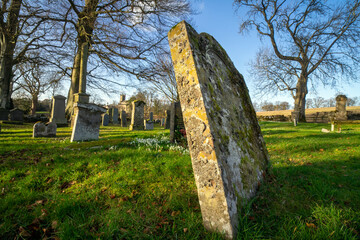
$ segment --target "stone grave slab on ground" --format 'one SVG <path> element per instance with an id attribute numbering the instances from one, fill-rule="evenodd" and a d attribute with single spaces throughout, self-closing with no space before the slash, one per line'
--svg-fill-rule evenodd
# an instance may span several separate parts
<path id="1" fill-rule="evenodd" d="M 242 203 L 254 196 L 268 164 L 268 154 L 243 76 L 239 73 L 225 51 L 213 37 L 206 33 L 198 34 L 190 25 L 183 21 L 171 29 L 168 36 L 181 105 L 198 193 L 204 225 L 207 229 L 225 233 L 226 237 L 231 239 L 236 237 L 239 217 L 239 209 L 238 202 Z"/>
<path id="2" fill-rule="evenodd" d="M 181 106 L 180 102 L 174 102 L 171 104 L 171 108 L 170 127 L 170 141 L 173 142 L 180 142 L 183 135 L 184 136 L 185 134 L 185 128 L 182 113 Z"/>
<path id="3" fill-rule="evenodd" d="M 110 119 L 109 120 L 109 115 L 105 113 L 106 114 L 102 114 L 102 125 L 104 126 L 108 126 L 109 125 L 109 121 Z"/>
<path id="4" fill-rule="evenodd" d="M 80 141 L 97 140 L 99 137 L 99 131 L 102 120 L 101 115 L 106 112 L 106 109 L 97 105 L 93 104 L 85 103 L 75 103 L 74 106 L 75 123 L 73 129 L 71 138 L 71 142 L 76 141 Z"/>
<path id="5" fill-rule="evenodd" d="M 67 125 L 67 120 L 65 116 L 65 101 L 66 97 L 59 95 L 52 97 L 52 105 L 50 122 L 54 122 L 58 125 Z"/>
<path id="6" fill-rule="evenodd" d="M 127 127 L 127 115 L 125 111 L 123 111 L 125 110 L 121 111 L 121 127 Z"/>
<path id="7" fill-rule="evenodd" d="M 165 110 L 165 116 L 164 129 L 170 129 L 170 125 L 171 111 L 169 110 Z"/>
<path id="8" fill-rule="evenodd" d="M 145 102 L 138 100 L 136 100 L 132 102 L 132 116 L 131 121 L 130 130 L 144 130 L 144 110 Z"/>
<path id="9" fill-rule="evenodd" d="M 16 108 L 11 110 L 10 109 L 9 117 L 9 121 L 13 121 L 22 122 L 24 121 L 24 112 L 21 110 Z"/>
<path id="10" fill-rule="evenodd" d="M 34 124 L 33 129 L 33 138 L 42 137 L 56 137 L 57 129 L 57 124 L 54 122 L 50 122 L 46 124 L 45 124 L 41 122 L 38 122 Z"/>

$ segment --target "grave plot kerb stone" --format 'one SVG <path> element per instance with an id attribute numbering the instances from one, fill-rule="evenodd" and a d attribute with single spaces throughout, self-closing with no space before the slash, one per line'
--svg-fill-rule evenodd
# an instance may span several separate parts
<path id="1" fill-rule="evenodd" d="M 189 25 L 183 21 L 171 29 L 168 34 L 171 52 L 187 137 L 199 198 L 204 225 L 207 229 L 225 233 L 226 237 L 231 239 L 236 237 L 238 224 L 238 203 L 243 203 L 254 196 L 268 164 L 268 154 L 243 77 L 237 70 L 225 51 L 216 41 L 213 37 L 205 33 L 199 34 Z"/>

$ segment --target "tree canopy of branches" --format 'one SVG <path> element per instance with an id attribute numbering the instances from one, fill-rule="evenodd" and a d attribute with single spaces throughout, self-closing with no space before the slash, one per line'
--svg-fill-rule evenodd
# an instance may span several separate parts
<path id="1" fill-rule="evenodd" d="M 124 0 L 60 0 L 55 3 L 57 7 L 52 16 L 52 20 L 63 23 L 61 36 L 70 41 L 74 42 L 76 51 L 74 57 L 71 78 L 71 85 L 68 96 L 67 108 L 67 112 L 71 113 L 73 101 L 73 95 L 79 92 L 80 83 L 80 79 L 84 77 L 81 69 L 86 69 L 87 63 L 90 69 L 86 72 L 89 77 L 99 71 L 99 66 L 101 66 L 102 71 L 107 70 L 115 74 L 120 73 L 124 75 L 128 75 L 128 78 L 136 78 L 140 80 L 145 80 L 154 79 L 157 74 L 154 64 L 155 58 L 153 57 L 164 50 L 165 42 L 167 31 L 178 21 L 190 13 L 190 6 L 187 0 L 136 0 L 132 1 Z M 84 49 L 88 49 L 89 53 L 89 58 L 83 53 Z"/>
<path id="2" fill-rule="evenodd" d="M 344 1 L 300 0 L 295 1 L 285 0 L 235 0 L 235 4 L 242 10 L 247 10 L 247 18 L 241 23 L 240 32 L 254 28 L 262 38 L 269 40 L 271 44 L 270 50 L 262 51 L 258 53 L 256 60 L 252 65 L 253 71 L 258 80 L 258 89 L 277 90 L 287 90 L 291 92 L 294 99 L 294 111 L 299 111 L 299 121 L 305 121 L 305 106 L 309 80 L 314 84 L 321 82 L 325 84 L 335 84 L 341 75 L 355 80 L 359 62 L 359 42 L 360 32 L 359 23 L 360 5 L 358 0 Z"/>
<path id="3" fill-rule="evenodd" d="M 11 107 L 12 82 L 14 74 L 13 71 L 13 67 L 18 64 L 29 60 L 27 57 L 26 53 L 33 50 L 39 49 L 42 43 L 41 42 L 45 35 L 46 31 L 42 31 L 44 22 L 45 24 L 44 10 L 40 8 L 38 4 L 31 5 L 32 3 L 25 0 L 2 0 L 2 3 L 0 11 L 0 108 L 10 109 Z"/>

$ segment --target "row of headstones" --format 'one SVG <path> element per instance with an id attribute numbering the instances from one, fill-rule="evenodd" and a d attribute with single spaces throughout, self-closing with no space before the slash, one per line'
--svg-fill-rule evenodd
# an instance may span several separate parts
<path id="1" fill-rule="evenodd" d="M 10 110 L 2 109 L 1 107 L 0 112 L 0 120 L 7 121 L 23 122 L 24 120 L 24 112 L 21 110 L 16 108 L 9 111 Z"/>

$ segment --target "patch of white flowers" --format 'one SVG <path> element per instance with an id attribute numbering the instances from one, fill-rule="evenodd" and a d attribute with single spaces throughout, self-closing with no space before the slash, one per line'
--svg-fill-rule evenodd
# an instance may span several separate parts
<path id="1" fill-rule="evenodd" d="M 136 146 L 140 149 L 144 148 L 145 150 L 150 151 L 154 150 L 160 152 L 165 148 L 165 149 L 169 149 L 170 151 L 174 151 L 179 152 L 182 154 L 188 154 L 189 152 L 187 149 L 181 146 L 174 145 L 169 141 L 169 137 L 164 135 L 159 135 L 159 136 L 152 138 L 135 138 L 135 140 L 131 141 L 130 144 Z"/>

